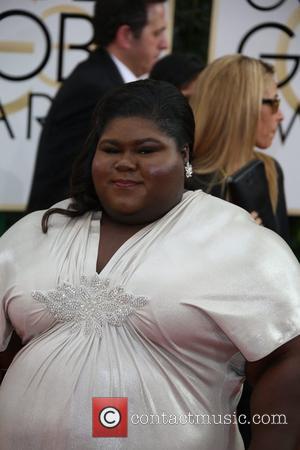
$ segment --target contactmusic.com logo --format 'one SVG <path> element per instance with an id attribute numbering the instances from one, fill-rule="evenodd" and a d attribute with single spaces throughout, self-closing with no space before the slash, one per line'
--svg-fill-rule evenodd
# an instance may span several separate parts
<path id="1" fill-rule="evenodd" d="M 93 437 L 128 437 L 128 398 L 123 397 L 101 398 L 94 397 L 92 400 L 93 412 Z"/>

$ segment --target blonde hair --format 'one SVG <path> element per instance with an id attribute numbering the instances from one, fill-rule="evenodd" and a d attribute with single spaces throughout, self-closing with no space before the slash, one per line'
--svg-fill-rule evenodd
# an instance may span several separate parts
<path id="1" fill-rule="evenodd" d="M 193 166 L 196 173 L 203 174 L 216 173 L 211 186 L 215 183 L 221 183 L 225 185 L 226 176 L 231 174 L 248 162 L 253 159 L 258 158 L 264 162 L 272 206 L 274 211 L 276 210 L 278 194 L 277 174 L 274 160 L 270 157 L 254 150 L 256 133 L 264 90 L 273 79 L 274 67 L 259 60 L 242 55 L 237 54 L 220 57 L 206 67 L 200 74 L 196 82 L 195 92 L 191 100 L 191 104 L 195 117 L 196 124 L 195 135 L 195 142 L 193 154 Z"/>

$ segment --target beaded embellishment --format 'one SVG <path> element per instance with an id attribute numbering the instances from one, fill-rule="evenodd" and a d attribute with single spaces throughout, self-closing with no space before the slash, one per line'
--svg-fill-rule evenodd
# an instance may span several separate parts
<path id="1" fill-rule="evenodd" d="M 88 335 L 92 330 L 102 336 L 102 328 L 105 323 L 115 326 L 120 326 L 131 315 L 138 309 L 144 306 L 148 303 L 149 299 L 143 296 L 137 296 L 126 292 L 122 286 L 116 286 L 110 289 L 110 283 L 109 279 L 103 279 L 96 274 L 90 278 L 83 276 L 80 279 L 80 285 L 76 287 L 66 282 L 59 286 L 55 290 L 51 290 L 44 292 L 37 290 L 32 292 L 32 295 L 35 300 L 45 305 L 50 314 L 53 315 L 58 322 L 73 322 L 74 330 L 80 328 Z"/>

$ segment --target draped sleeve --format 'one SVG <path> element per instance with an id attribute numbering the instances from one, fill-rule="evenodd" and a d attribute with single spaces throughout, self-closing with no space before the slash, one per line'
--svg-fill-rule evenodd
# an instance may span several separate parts
<path id="1" fill-rule="evenodd" d="M 0 239 L 0 351 L 4 351 L 9 343 L 13 330 L 21 337 L 26 321 L 24 314 L 24 303 L 22 295 L 24 290 L 20 284 L 20 277 L 28 279 L 28 271 L 34 272 L 37 264 L 39 264 L 37 253 L 41 246 L 41 236 L 43 237 L 41 226 L 41 220 L 43 211 L 39 211 L 27 215 L 18 221 L 3 234 Z"/>
<path id="2" fill-rule="evenodd" d="M 211 267 L 205 267 L 206 275 L 202 283 L 201 294 L 196 305 L 205 310 L 223 332 L 235 345 L 248 361 L 254 361 L 262 358 L 293 338 L 300 334 L 300 269 L 298 261 L 289 247 L 276 233 L 254 223 L 248 214 L 235 206 L 236 215 L 220 231 L 212 222 L 211 227 L 215 227 L 214 239 L 209 251 L 211 255 L 206 255 L 206 261 L 212 260 Z M 220 206 L 220 200 L 216 199 Z M 219 215 L 223 214 L 219 209 Z"/>
<path id="3" fill-rule="evenodd" d="M 11 232 L 7 232 L 0 240 L 0 351 L 4 351 L 9 343 L 13 330 L 13 328 L 8 316 L 8 305 L 10 301 L 11 290 L 10 288 L 14 271 L 11 255 L 10 247 L 14 246 L 11 237 Z"/>
<path id="4" fill-rule="evenodd" d="M 55 318 L 33 298 L 32 293 L 37 289 L 46 290 L 52 288 L 65 281 L 73 282 L 84 274 L 84 266 L 86 258 L 86 244 L 88 240 L 91 214 L 87 214 L 77 220 L 73 220 L 66 216 L 57 214 L 51 216 L 49 223 L 49 229 L 47 233 L 42 233 L 41 221 L 45 211 L 37 211 L 25 216 L 11 227 L 0 239 L 0 351 L 4 351 L 8 345 L 13 329 L 20 338 L 24 345 L 41 333 L 55 322 Z M 65 200 L 54 206 L 65 209 L 69 205 L 69 200 Z"/>

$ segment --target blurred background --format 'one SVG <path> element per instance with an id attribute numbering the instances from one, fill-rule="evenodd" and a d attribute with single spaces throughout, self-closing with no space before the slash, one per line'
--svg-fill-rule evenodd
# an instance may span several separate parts
<path id="1" fill-rule="evenodd" d="M 262 55 L 251 54 L 253 41 L 263 39 L 261 34 L 262 30 L 267 30 L 265 34 L 267 45 L 271 46 L 276 32 L 278 36 L 276 50 L 272 52 L 267 47 L 264 56 L 269 63 L 278 64 L 287 61 L 287 77 L 299 80 L 300 74 L 300 56 L 299 52 L 300 44 L 300 8 L 298 0 L 258 0 L 254 1 L 246 0 L 199 0 L 171 0 L 170 7 L 170 13 L 173 17 L 173 43 L 172 52 L 177 53 L 196 54 L 204 64 L 220 55 L 218 48 L 219 42 L 223 40 L 230 50 L 226 53 L 238 52 L 238 48 L 233 48 L 232 40 L 235 33 L 239 33 L 240 22 L 238 18 L 239 10 L 247 4 L 249 11 L 249 16 L 246 20 L 254 20 L 254 14 L 261 14 L 262 19 L 259 19 L 255 27 L 249 27 L 248 38 L 246 28 L 243 35 L 248 39 L 246 48 L 251 56 L 258 57 Z M 290 183 L 287 190 L 289 217 L 293 250 L 300 261 L 300 210 L 297 206 L 297 201 L 300 202 L 299 161 L 299 137 L 289 154 L 285 148 L 291 139 L 291 135 L 300 134 L 300 95 L 295 95 L 295 89 L 291 94 L 291 86 L 285 86 L 282 73 L 282 89 L 285 99 L 291 98 L 293 93 L 294 97 L 293 107 L 288 113 L 284 112 L 286 122 L 275 143 L 275 150 L 270 153 L 278 159 L 283 167 L 286 179 Z M 0 160 L 7 156 L 7 146 L 5 141 L 9 126 L 8 115 L 6 124 L 4 107 L 7 103 L 4 93 L 7 81 L 0 68 L 0 90 L 1 106 L 0 113 L 2 121 L 0 132 Z M 13 202 L 7 205 L 0 201 L 0 235 L 17 220 L 23 216 L 22 205 L 17 205 Z M 35 3 L 30 0 L 2 0 L 0 7 L 1 18 L 9 26 L 7 11 L 15 9 L 26 9 L 26 4 Z M 0 35 L 0 60 L 7 56 L 7 50 L 3 43 L 6 38 L 7 31 L 3 26 Z M 1 162 L 0 167 L 0 192 L 3 187 L 7 176 L 12 176 L 4 171 Z M 88 10 L 92 11 L 93 1 L 78 1 L 73 1 L 74 8 L 81 7 L 85 2 L 88 6 Z M 38 0 L 35 4 L 43 5 L 43 10 L 52 3 L 48 0 Z M 11 185 L 17 190 L 24 189 L 15 178 Z M 44 108 L 48 107 L 46 96 L 38 100 L 44 103 Z M 40 129 L 32 130 L 27 129 L 27 138 L 29 132 L 39 134 Z M 289 155 L 293 153 L 294 160 L 288 163 Z M 288 54 L 288 58 L 281 53 L 285 47 Z M 285 37 L 289 39 L 290 46 L 284 41 Z M 25 164 L 20 157 L 19 165 Z M 290 16 L 285 16 L 288 7 Z M 228 19 L 233 21 L 228 27 Z M 66 36 L 71 33 L 67 28 Z M 16 134 L 16 129 L 9 130 Z M 278 65 L 278 72 L 282 71 Z M 227 7 L 228 13 L 223 9 Z M 287 169 L 287 164 L 292 165 Z"/>

